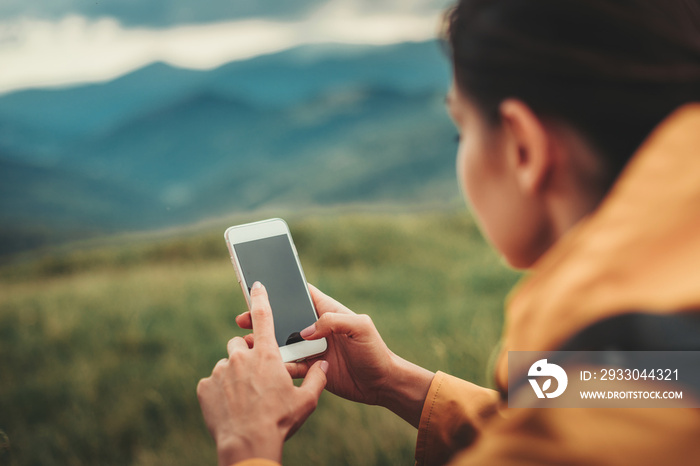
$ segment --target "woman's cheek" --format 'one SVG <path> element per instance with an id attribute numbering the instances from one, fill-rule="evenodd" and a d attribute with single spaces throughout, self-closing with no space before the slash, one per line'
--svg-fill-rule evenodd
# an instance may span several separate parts
<path id="1" fill-rule="evenodd" d="M 463 142 L 460 146 L 457 168 L 460 178 L 461 187 L 467 203 L 481 223 L 485 209 L 484 203 L 486 201 L 484 193 L 484 184 L 488 182 L 482 166 L 479 162 L 479 158 L 473 147 L 472 147 Z"/>
<path id="2" fill-rule="evenodd" d="M 512 236 L 518 229 L 513 230 L 509 222 L 511 215 L 506 212 L 509 203 L 506 195 L 498 185 L 498 177 L 493 168 L 489 167 L 485 158 L 490 156 L 476 148 L 465 147 L 459 155 L 457 167 L 463 192 L 469 206 L 482 233 L 490 244 L 502 255 L 508 260 L 512 252 L 514 238 Z"/>

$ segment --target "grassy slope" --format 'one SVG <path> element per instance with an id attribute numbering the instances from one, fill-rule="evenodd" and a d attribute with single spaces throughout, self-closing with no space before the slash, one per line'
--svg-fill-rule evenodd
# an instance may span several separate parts
<path id="1" fill-rule="evenodd" d="M 225 355 L 225 342 L 239 333 L 232 318 L 246 308 L 223 245 L 221 230 L 204 233 L 52 256 L 0 271 L 0 463 L 13 465 L 96 464 L 173 465 L 216 464 L 213 444 L 204 427 L 194 391 L 198 379 L 208 375 L 215 362 Z M 289 221 L 309 281 L 358 312 L 370 314 L 391 349 L 401 355 L 432 370 L 443 370 L 482 384 L 490 384 L 487 365 L 501 331 L 503 298 L 517 278 L 485 245 L 471 219 L 463 212 L 449 214 L 380 215 L 376 214 L 315 215 Z M 287 464 L 411 464 L 416 431 L 382 408 L 355 405 L 325 392 L 315 413 L 284 449 Z"/>

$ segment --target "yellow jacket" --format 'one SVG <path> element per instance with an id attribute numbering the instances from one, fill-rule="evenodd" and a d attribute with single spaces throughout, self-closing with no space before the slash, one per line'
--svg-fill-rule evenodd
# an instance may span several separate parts
<path id="1" fill-rule="evenodd" d="M 507 306 L 502 352 L 496 366 L 496 383 L 502 391 L 508 386 L 507 351 L 553 351 L 580 330 L 601 319 L 630 311 L 667 312 L 700 309 L 700 104 L 689 104 L 675 111 L 647 138 L 598 209 L 553 246 L 536 265 L 531 274 L 512 294 Z M 456 465 L 625 465 L 700 464 L 700 409 L 508 409 L 496 392 L 438 372 L 431 385 L 421 416 L 416 447 L 417 465 L 451 464 Z M 264 460 L 249 460 L 238 464 L 248 466 L 277 464 Z"/>
<path id="2" fill-rule="evenodd" d="M 536 265 L 532 273 L 512 294 L 507 307 L 502 350 L 496 366 L 496 383 L 502 391 L 508 386 L 507 351 L 553 351 L 579 330 L 601 319 L 632 311 L 669 313 L 700 309 L 700 104 L 689 104 L 677 110 L 660 125 L 641 146 L 599 208 L 554 245 Z M 490 465 L 564 464 L 569 465 L 625 465 L 700 464 L 700 409 L 508 409 L 500 402 L 497 393 L 438 372 L 430 388 L 421 417 L 416 452 L 417 464 Z"/>

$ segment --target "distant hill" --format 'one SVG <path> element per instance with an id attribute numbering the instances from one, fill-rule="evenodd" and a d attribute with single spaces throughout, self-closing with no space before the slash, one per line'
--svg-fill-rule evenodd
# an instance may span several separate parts
<path id="1" fill-rule="evenodd" d="M 33 231 L 39 225 L 90 235 L 94 232 L 152 228 L 182 224 L 230 212 L 282 205 L 298 207 L 375 201 L 402 203 L 450 201 L 458 195 L 454 177 L 454 130 L 444 111 L 443 98 L 448 82 L 448 66 L 437 43 L 431 42 L 378 47 L 356 46 L 308 46 L 231 64 L 207 72 L 177 69 L 164 64 L 154 64 L 108 83 L 57 90 L 31 90 L 0 96 L 0 166 L 3 185 L 0 215 L 4 231 Z M 17 239 L 13 244 L 42 243 Z"/>
<path id="2" fill-rule="evenodd" d="M 142 227 L 147 220 L 152 225 L 159 214 L 159 209 L 151 203 L 149 199 L 132 190 L 99 180 L 94 180 L 69 171 L 38 166 L 13 159 L 0 158 L 0 256 L 14 252 L 40 246 L 56 244 L 68 240 Z"/>
<path id="3" fill-rule="evenodd" d="M 281 52 L 230 63 L 210 71 L 179 69 L 163 63 L 155 63 L 106 83 L 86 85 L 63 89 L 37 89 L 20 91 L 0 96 L 0 121 L 15 122 L 40 132 L 77 136 L 95 134 L 182 99 L 189 94 L 209 93 L 248 101 L 252 104 L 275 107 L 295 105 L 330 91 L 340 90 L 347 86 L 377 86 L 407 91 L 444 90 L 448 81 L 447 63 L 438 43 L 431 41 L 419 43 L 407 43 L 380 47 L 345 45 L 305 45 Z M 31 144 L 26 138 L 22 143 Z"/>

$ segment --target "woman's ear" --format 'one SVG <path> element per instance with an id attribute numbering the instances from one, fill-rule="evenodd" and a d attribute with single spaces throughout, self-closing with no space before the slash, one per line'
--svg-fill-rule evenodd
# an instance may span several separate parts
<path id="1" fill-rule="evenodd" d="M 509 165 L 521 190 L 526 194 L 535 195 L 542 192 L 546 185 L 555 161 L 547 130 L 543 123 L 525 103 L 516 99 L 507 99 L 502 102 L 499 109 L 504 132 L 506 156 Z"/>

